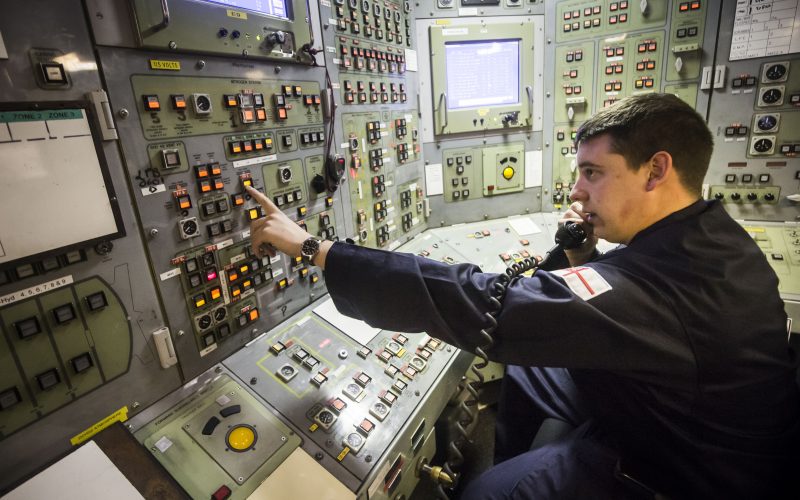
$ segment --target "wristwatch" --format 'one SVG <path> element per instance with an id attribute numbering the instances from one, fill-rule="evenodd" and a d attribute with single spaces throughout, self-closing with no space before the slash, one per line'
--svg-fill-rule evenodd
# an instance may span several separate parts
<path id="1" fill-rule="evenodd" d="M 301 250 L 301 255 L 306 262 L 311 265 L 314 265 L 313 260 L 320 251 L 320 240 L 314 237 L 310 237 L 302 243 Z"/>

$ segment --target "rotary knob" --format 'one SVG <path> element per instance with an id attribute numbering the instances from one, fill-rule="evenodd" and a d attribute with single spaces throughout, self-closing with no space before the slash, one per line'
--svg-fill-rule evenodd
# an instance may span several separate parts
<path id="1" fill-rule="evenodd" d="M 747 194 L 747 198 L 749 201 L 753 201 L 757 200 L 757 194 L 753 192 L 751 192 Z"/>
<path id="2" fill-rule="evenodd" d="M 741 195 L 737 192 L 735 192 L 731 194 L 731 199 L 735 201 L 739 201 L 741 197 Z"/>
<path id="3" fill-rule="evenodd" d="M 775 195 L 772 193 L 766 193 L 764 196 L 764 200 L 770 202 L 775 200 Z"/>
<path id="4" fill-rule="evenodd" d="M 282 31 L 276 31 L 267 36 L 267 42 L 272 45 L 283 45 L 286 40 L 286 34 Z"/>
<path id="5" fill-rule="evenodd" d="M 724 195 L 722 192 L 718 192 L 714 194 L 714 198 L 717 200 L 722 200 L 724 199 Z"/>

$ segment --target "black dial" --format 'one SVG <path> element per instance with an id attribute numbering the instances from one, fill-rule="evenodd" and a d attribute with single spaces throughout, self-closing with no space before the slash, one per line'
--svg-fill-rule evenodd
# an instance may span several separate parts
<path id="1" fill-rule="evenodd" d="M 781 64 L 775 64 L 768 67 L 765 73 L 767 79 L 774 81 L 774 80 L 778 80 L 784 77 L 786 73 L 787 69 L 785 65 Z"/>
<path id="2" fill-rule="evenodd" d="M 753 148 L 756 152 L 761 153 L 765 153 L 770 150 L 773 146 L 772 140 L 765 138 L 763 138 L 758 140 L 753 144 Z"/>
<path id="3" fill-rule="evenodd" d="M 221 308 L 216 309 L 213 314 L 215 320 L 218 321 L 222 321 L 226 316 L 227 312 L 225 308 L 221 306 Z"/>
<path id="4" fill-rule="evenodd" d="M 333 423 L 334 418 L 333 414 L 329 411 L 327 410 L 323 410 L 325 411 L 320 412 L 317 417 L 319 421 L 326 425 L 331 423 L 332 421 Z"/>
<path id="5" fill-rule="evenodd" d="M 187 220 L 182 222 L 182 229 L 185 235 L 193 235 L 197 233 L 198 227 L 196 221 L 192 220 Z"/>
<path id="6" fill-rule="evenodd" d="M 212 320 L 210 316 L 208 315 L 203 315 L 198 321 L 198 325 L 200 329 L 204 329 L 208 328 L 211 324 Z"/>
<path id="7" fill-rule="evenodd" d="M 773 115 L 765 115 L 760 118 L 757 123 L 758 128 L 763 131 L 768 131 L 773 129 L 777 124 L 777 118 Z"/>
<path id="8" fill-rule="evenodd" d="M 737 192 L 735 192 L 731 194 L 731 199 L 735 201 L 738 201 L 741 197 L 741 195 Z"/>
<path id="9" fill-rule="evenodd" d="M 769 104 L 773 104 L 778 102 L 782 97 L 782 91 L 776 88 L 772 88 L 765 91 L 762 95 L 761 99 L 764 103 Z"/>
<path id="10" fill-rule="evenodd" d="M 208 97 L 204 95 L 198 95 L 195 100 L 197 109 L 200 111 L 205 112 L 211 110 L 211 103 Z"/>

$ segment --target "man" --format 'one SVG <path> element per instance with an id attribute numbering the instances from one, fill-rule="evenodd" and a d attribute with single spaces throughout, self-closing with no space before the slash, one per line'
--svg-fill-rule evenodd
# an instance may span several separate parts
<path id="1" fill-rule="evenodd" d="M 506 293 L 489 357 L 508 364 L 498 418 L 496 457 L 501 462 L 469 486 L 463 498 L 622 498 L 632 492 L 653 496 L 653 491 L 675 498 L 774 498 L 787 494 L 790 467 L 799 451 L 800 399 L 795 381 L 796 360 L 787 343 L 786 319 L 775 276 L 756 244 L 716 201 L 702 201 L 700 192 L 713 147 L 712 137 L 700 115 L 673 95 L 648 94 L 627 98 L 600 112 L 581 126 L 576 139 L 579 177 L 571 193 L 574 203 L 562 219 L 580 221 L 589 234 L 586 244 L 565 254 L 572 268 L 538 273 L 514 283 Z M 449 266 L 410 255 L 373 250 L 340 243 L 322 242 L 317 253 L 312 243 L 305 250 L 325 272 L 327 286 L 338 310 L 375 326 L 409 332 L 424 331 L 466 350 L 482 344 L 479 329 L 486 326 L 485 313 L 490 309 L 488 297 L 497 278 L 470 265 Z M 266 217 L 251 224 L 253 248 L 268 244 L 296 256 L 309 236 L 258 192 L 248 190 L 266 208 Z M 543 418 L 554 417 L 578 426 L 569 436 L 529 452 L 528 447 Z M 595 249 L 598 236 L 621 246 L 601 256 Z M 391 300 L 384 299 L 384 290 L 393 290 Z"/>

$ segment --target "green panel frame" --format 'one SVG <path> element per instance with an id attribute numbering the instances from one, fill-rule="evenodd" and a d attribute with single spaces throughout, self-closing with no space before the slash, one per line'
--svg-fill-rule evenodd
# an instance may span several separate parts
<path id="1" fill-rule="evenodd" d="M 305 0 L 286 0 L 287 19 L 266 16 L 257 12 L 232 8 L 225 5 L 187 0 L 172 0 L 159 2 L 151 0 L 132 0 L 139 44 L 143 47 L 215 54 L 242 56 L 253 58 L 310 63 L 313 59 L 306 53 L 300 50 L 304 45 L 313 43 Z M 277 32 L 281 32 L 286 39 L 281 43 L 273 43 Z"/>
<path id="2" fill-rule="evenodd" d="M 513 22 L 485 24 L 434 25 L 430 27 L 431 67 L 432 83 L 434 134 L 438 136 L 457 133 L 516 128 L 531 128 L 533 121 L 533 55 L 536 48 L 533 43 L 534 31 L 533 19 L 529 17 L 520 17 Z M 458 42 L 508 40 L 520 40 L 519 82 L 518 87 L 519 102 L 515 104 L 484 106 L 454 110 L 447 110 L 447 84 L 445 45 L 450 42 Z M 510 113 L 518 113 L 518 121 L 514 123 L 505 123 L 503 117 Z"/>

